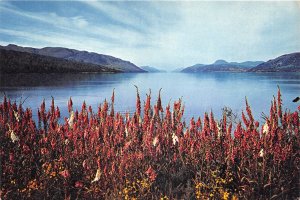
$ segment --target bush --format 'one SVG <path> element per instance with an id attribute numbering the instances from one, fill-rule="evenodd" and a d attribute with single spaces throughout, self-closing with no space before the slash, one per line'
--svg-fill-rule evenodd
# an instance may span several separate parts
<path id="1" fill-rule="evenodd" d="M 213 113 L 205 113 L 203 118 L 191 119 L 188 126 L 182 119 L 184 108 L 180 99 L 173 104 L 173 110 L 169 104 L 164 110 L 159 96 L 157 102 L 153 107 L 149 104 L 151 97 L 148 93 L 142 110 L 140 98 L 137 90 L 136 112 L 132 115 L 127 114 L 123 115 L 114 111 L 114 92 L 110 104 L 105 100 L 96 112 L 83 103 L 81 111 L 73 110 L 72 99 L 68 103 L 70 118 L 65 118 L 64 123 L 59 123 L 60 112 L 53 99 L 49 111 L 43 101 L 38 111 L 38 124 L 32 119 L 32 111 L 28 108 L 24 109 L 21 105 L 4 98 L 0 105 L 1 179 L 0 195 L 1 199 L 100 199 L 160 199 L 294 199 L 299 197 L 299 165 L 300 142 L 299 125 L 299 110 L 294 112 L 283 111 L 280 90 L 278 90 L 278 97 L 272 101 L 269 115 L 265 117 L 265 123 L 260 126 L 258 121 L 253 118 L 249 104 L 246 99 L 246 111 L 242 113 L 242 121 L 233 126 L 224 113 L 223 118 L 219 122 L 215 119 Z"/>

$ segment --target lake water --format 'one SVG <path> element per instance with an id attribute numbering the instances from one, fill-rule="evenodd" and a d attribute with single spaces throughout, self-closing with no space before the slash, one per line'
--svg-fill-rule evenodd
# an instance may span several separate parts
<path id="1" fill-rule="evenodd" d="M 134 84 L 139 87 L 141 99 L 145 100 L 150 87 L 152 91 L 152 103 L 156 101 L 159 89 L 162 88 L 162 102 L 164 106 L 177 100 L 182 97 L 185 107 L 185 118 L 189 119 L 193 116 L 197 117 L 199 116 L 203 117 L 204 113 L 212 110 L 219 119 L 224 106 L 230 107 L 235 112 L 240 114 L 245 108 L 245 96 L 247 96 L 249 103 L 252 108 L 255 117 L 261 122 L 261 112 L 268 113 L 273 95 L 277 95 L 277 85 L 279 85 L 282 91 L 284 107 L 295 111 L 300 103 L 293 103 L 292 101 L 296 96 L 300 96 L 300 73 L 204 73 L 196 74 L 174 73 L 148 73 L 132 74 L 34 74 L 0 75 L 0 96 L 2 102 L 4 93 L 10 98 L 19 101 L 26 98 L 24 106 L 32 108 L 36 118 L 37 110 L 43 99 L 47 100 L 45 105 L 49 107 L 52 95 L 55 99 L 56 104 L 60 107 L 63 116 L 67 116 L 67 100 L 72 97 L 75 108 L 80 109 L 84 100 L 95 109 L 106 97 L 109 101 L 113 90 L 115 87 L 115 110 L 122 112 L 134 112 L 136 99 L 136 90 Z"/>

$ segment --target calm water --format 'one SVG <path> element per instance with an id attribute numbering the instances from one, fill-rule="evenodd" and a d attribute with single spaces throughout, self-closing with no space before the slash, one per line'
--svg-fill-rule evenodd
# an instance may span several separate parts
<path id="1" fill-rule="evenodd" d="M 80 109 L 83 101 L 84 100 L 95 109 L 106 97 L 109 101 L 114 87 L 115 89 L 115 110 L 122 112 L 128 111 L 132 113 L 135 109 L 136 91 L 134 85 L 138 86 L 142 100 L 145 100 L 147 91 L 148 93 L 150 87 L 152 91 L 152 103 L 157 99 L 159 89 L 162 88 L 162 101 L 164 105 L 174 101 L 182 96 L 185 107 L 185 118 L 203 116 L 204 112 L 213 111 L 217 117 L 220 117 L 224 106 L 230 107 L 235 112 L 240 113 L 245 107 L 245 95 L 247 97 L 254 113 L 254 116 L 260 120 L 262 112 L 268 113 L 272 96 L 277 94 L 277 84 L 282 89 L 284 107 L 293 110 L 297 109 L 298 104 L 291 102 L 295 97 L 300 95 L 300 73 L 265 73 L 261 74 L 251 73 L 210 73 L 198 74 L 168 73 L 148 74 L 143 74 L 57 74 L 37 74 L 1 75 L 0 86 L 0 96 L 2 100 L 4 93 L 13 100 L 27 99 L 23 105 L 31 107 L 36 115 L 38 107 L 44 98 L 46 101 L 46 106 L 50 106 L 51 96 L 55 97 L 56 104 L 60 107 L 63 116 L 67 116 L 67 102 L 70 96 L 73 99 L 74 107 Z"/>

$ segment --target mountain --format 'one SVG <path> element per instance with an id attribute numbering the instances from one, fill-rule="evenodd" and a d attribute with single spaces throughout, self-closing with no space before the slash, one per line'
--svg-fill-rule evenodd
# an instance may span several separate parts
<path id="1" fill-rule="evenodd" d="M 264 61 L 247 61 L 239 63 L 239 65 L 247 67 L 252 67 L 250 68 L 255 67 L 260 64 L 264 63 Z"/>
<path id="2" fill-rule="evenodd" d="M 203 67 L 207 65 L 201 64 L 195 64 L 195 65 L 185 68 L 182 69 L 181 72 L 190 72 L 188 73 L 193 72 L 197 72 L 203 70 L 202 66 Z"/>
<path id="3" fill-rule="evenodd" d="M 212 64 L 217 65 L 224 65 L 228 64 L 228 62 L 224 60 L 217 60 Z"/>
<path id="4" fill-rule="evenodd" d="M 0 46 L 1 49 L 12 50 L 21 52 L 25 52 L 35 54 L 52 57 L 65 59 L 67 60 L 93 64 L 98 65 L 100 65 L 111 69 L 123 72 L 146 72 L 132 63 L 112 56 L 100 54 L 92 52 L 82 51 L 71 49 L 60 47 L 47 47 L 39 49 L 38 48 L 24 47 L 19 46 L 12 44 L 7 45 L 9 46 Z"/>
<path id="5" fill-rule="evenodd" d="M 156 73 L 167 72 L 165 70 L 161 70 L 154 67 L 146 66 L 141 66 L 140 68 L 148 72 L 152 73 Z"/>
<path id="6" fill-rule="evenodd" d="M 300 72 L 300 52 L 295 52 L 297 53 L 286 54 L 270 60 L 255 67 L 250 69 L 249 72 Z"/>
<path id="7" fill-rule="evenodd" d="M 176 73 L 174 72 L 180 72 L 185 68 L 183 67 L 179 68 L 178 68 L 171 71 L 172 72 Z"/>
<path id="8" fill-rule="evenodd" d="M 1 57 L 0 66 L 0 74 L 11 73 L 64 73 L 85 72 L 112 73 L 121 72 L 120 70 L 108 68 L 105 66 L 98 65 L 87 63 L 85 63 L 69 60 L 47 56 L 39 55 L 32 53 L 17 51 L 2 49 L 0 47 L 0 59 Z"/>
<path id="9" fill-rule="evenodd" d="M 263 61 L 248 61 L 239 63 L 237 62 L 230 62 L 230 63 L 224 60 L 218 60 L 211 64 L 197 64 L 183 69 L 181 72 L 191 73 L 204 72 L 245 72 L 249 69 L 258 65 L 259 64 L 263 63 Z"/>

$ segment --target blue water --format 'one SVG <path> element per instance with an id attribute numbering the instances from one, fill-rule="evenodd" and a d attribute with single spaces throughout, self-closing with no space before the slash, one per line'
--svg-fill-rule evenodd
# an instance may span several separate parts
<path id="1" fill-rule="evenodd" d="M 152 103 L 156 101 L 159 89 L 162 88 L 162 102 L 164 106 L 177 100 L 182 97 L 185 107 L 185 118 L 203 116 L 205 112 L 213 111 L 217 117 L 220 117 L 224 106 L 230 107 L 233 112 L 240 114 L 245 108 L 245 97 L 247 96 L 249 103 L 252 108 L 255 117 L 260 121 L 262 112 L 268 113 L 273 95 L 277 95 L 277 85 L 279 85 L 282 91 L 284 107 L 293 111 L 297 109 L 298 104 L 291 102 L 296 96 L 300 96 L 300 73 L 206 73 L 196 74 L 174 73 L 151 73 L 131 74 L 31 74 L 7 75 L 1 75 L 0 86 L 0 98 L 3 98 L 4 93 L 12 99 L 18 101 L 26 99 L 24 103 L 24 107 L 31 107 L 36 115 L 37 109 L 44 98 L 46 101 L 46 106 L 50 106 L 51 96 L 55 98 L 56 105 L 60 107 L 63 116 L 68 116 L 67 111 L 67 100 L 72 97 L 75 108 L 80 109 L 81 105 L 84 100 L 95 109 L 106 97 L 109 101 L 113 90 L 115 87 L 115 110 L 122 112 L 135 112 L 136 92 L 134 85 L 138 86 L 142 100 L 146 100 L 146 94 L 151 88 L 152 92 Z"/>

